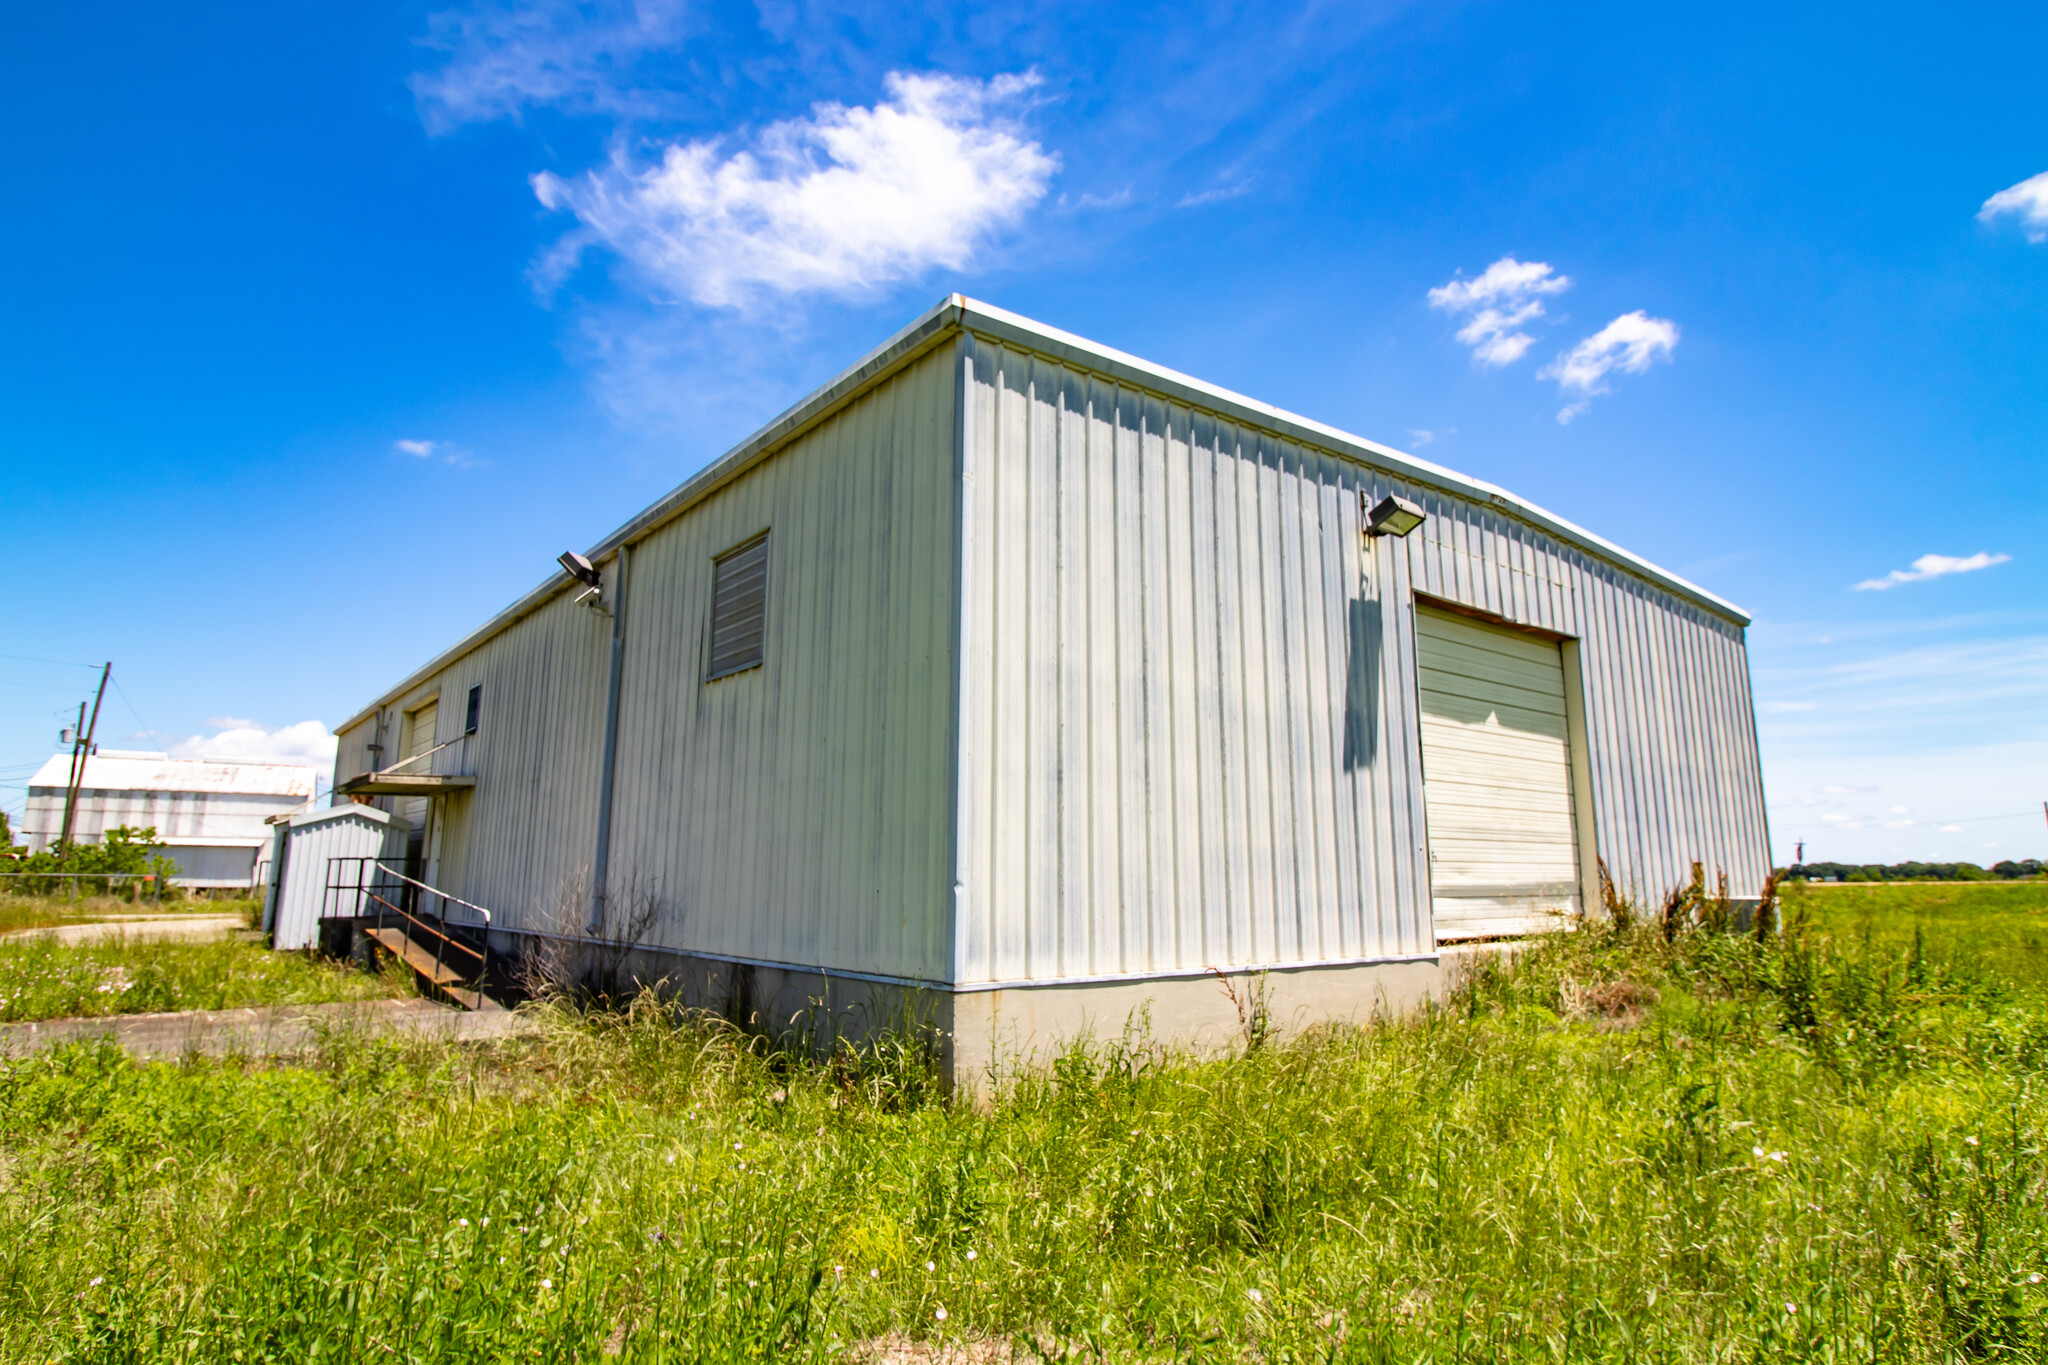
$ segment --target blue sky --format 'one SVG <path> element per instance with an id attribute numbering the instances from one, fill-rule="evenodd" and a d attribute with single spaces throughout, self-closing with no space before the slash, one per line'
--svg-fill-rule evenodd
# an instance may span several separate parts
<path id="1" fill-rule="evenodd" d="M 0 682 L 0 804 L 11 810 L 103 658 L 116 664 L 101 743 L 204 753 L 320 754 L 323 730 L 548 573 L 557 550 L 587 545 L 944 294 L 955 289 L 1500 483 L 1746 605 L 1778 855 L 1864 860 L 2048 855 L 2048 475 L 2048 98 L 2042 6 L 1226 5 L 643 4 L 39 7 L 14 19 L 0 61 L 13 187 L 0 227 L 0 459 L 11 592 Z"/>

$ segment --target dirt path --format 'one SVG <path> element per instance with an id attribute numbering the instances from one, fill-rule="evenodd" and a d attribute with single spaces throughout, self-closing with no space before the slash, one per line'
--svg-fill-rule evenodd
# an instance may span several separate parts
<path id="1" fill-rule="evenodd" d="M 472 1014 L 421 999 L 410 999 L 67 1019 L 0 1025 L 0 1056 L 21 1057 L 63 1043 L 108 1035 L 137 1057 L 181 1056 L 191 1052 L 271 1057 L 302 1051 L 316 1042 L 323 1033 L 352 1031 L 372 1035 L 412 1033 L 441 1040 L 468 1041 L 513 1036 L 533 1031 L 534 1025 L 522 1016 L 492 1004 Z"/>
<path id="2" fill-rule="evenodd" d="M 125 916 L 59 926 L 22 929 L 5 935 L 5 941 L 52 940 L 69 945 L 98 942 L 125 938 L 133 940 L 199 940 L 225 937 L 246 926 L 242 915 L 186 915 L 175 916 Z"/>

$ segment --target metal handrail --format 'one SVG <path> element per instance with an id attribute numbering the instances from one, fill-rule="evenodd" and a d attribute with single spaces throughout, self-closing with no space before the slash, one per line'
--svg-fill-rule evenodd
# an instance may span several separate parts
<path id="1" fill-rule="evenodd" d="M 455 904 L 474 911 L 483 917 L 486 927 L 491 923 L 491 913 L 485 908 L 453 896 L 437 888 L 389 867 L 380 861 L 375 861 L 374 865 L 382 872 L 410 885 L 440 898 L 443 902 Z"/>
<path id="2" fill-rule="evenodd" d="M 482 966 L 487 960 L 487 952 L 473 947 L 428 924 L 412 913 L 386 900 L 375 890 L 363 892 L 368 898 L 388 911 L 400 916 L 440 942 L 445 947 L 452 947 L 477 959 L 478 965 Z M 435 963 L 437 968 L 442 965 L 441 948 L 437 948 Z"/>
<path id="3" fill-rule="evenodd" d="M 492 916 L 486 908 L 457 898 L 368 856 L 329 857 L 322 906 L 324 919 L 336 895 L 353 893 L 356 899 L 350 919 L 375 919 L 379 929 L 392 914 L 435 941 L 434 967 L 436 977 L 446 963 L 446 952 L 451 948 L 476 960 L 477 970 L 488 966 L 488 939 L 481 950 L 447 932 L 454 923 L 445 914 L 433 917 L 438 925 L 396 902 L 389 893 L 393 882 L 439 898 L 445 904 L 452 903 L 482 916 L 482 929 L 489 930 Z M 355 872 L 353 884 L 348 884 L 336 864 L 353 865 Z M 368 914 L 364 913 L 365 900 L 377 908 Z M 369 878 L 364 877 L 365 864 L 377 874 Z"/>
<path id="4" fill-rule="evenodd" d="M 468 735 L 464 734 L 438 744 L 427 750 L 400 760 L 385 768 L 374 770 L 372 776 L 384 776 L 398 773 L 409 765 L 430 757 L 444 749 L 468 739 Z"/>

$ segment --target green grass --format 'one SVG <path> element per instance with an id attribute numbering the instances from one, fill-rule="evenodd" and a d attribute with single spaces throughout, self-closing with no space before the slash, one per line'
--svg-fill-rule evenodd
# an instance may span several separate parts
<path id="1" fill-rule="evenodd" d="M 271 952 L 259 944 L 238 939 L 183 941 L 136 938 L 69 946 L 49 939 L 0 940 L 0 1022 L 256 1006 L 323 1003 L 413 994 L 409 977 L 398 970 L 375 976 L 300 954 Z"/>
<path id="2" fill-rule="evenodd" d="M 20 930 L 99 921 L 117 917 L 239 914 L 249 921 L 260 915 L 261 901 L 249 898 L 219 899 L 179 895 L 157 904 L 145 894 L 138 897 L 93 895 L 74 899 L 63 896 L 29 896 L 0 892 L 0 937 Z"/>
<path id="3" fill-rule="evenodd" d="M 1923 950 L 1952 963 L 2037 987 L 2048 988 L 2048 881 L 2002 883 L 1930 883 L 1888 886 L 1852 883 L 1799 885 L 1787 889 L 1786 912 L 1795 918 L 1804 912 L 1815 931 L 1843 941 L 1865 940 L 1892 950 L 1910 950 L 1917 933 Z"/>
<path id="4" fill-rule="evenodd" d="M 643 1007 L 624 1018 L 547 1014 L 542 1037 L 475 1048 L 333 1036 L 301 1067 L 201 1060 L 141 1066 L 106 1045 L 71 1047 L 0 1069 L 0 1359 L 526 1361 L 843 1359 L 894 1332 L 921 1342 L 1015 1341 L 1018 1358 L 1303 1361 L 2042 1360 L 2048 1311 L 2048 1000 L 2027 981 L 1984 969 L 1964 910 L 1923 924 L 1921 943 L 1836 928 L 1831 904 L 1783 943 L 1589 928 L 1476 978 L 1451 1007 L 1397 1027 L 1325 1030 L 1221 1060 L 1170 1056 L 1135 1036 L 1078 1049 L 980 1107 L 941 1102 L 914 1047 L 812 1064 L 716 1026 Z"/>

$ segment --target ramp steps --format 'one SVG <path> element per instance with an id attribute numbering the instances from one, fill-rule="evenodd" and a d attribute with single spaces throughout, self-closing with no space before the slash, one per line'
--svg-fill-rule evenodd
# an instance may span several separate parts
<path id="1" fill-rule="evenodd" d="M 386 927 L 368 930 L 367 935 L 468 1011 L 478 1010 L 483 1002 L 482 992 L 462 985 L 463 976 L 444 962 L 436 962 L 434 955 L 397 928 Z"/>

